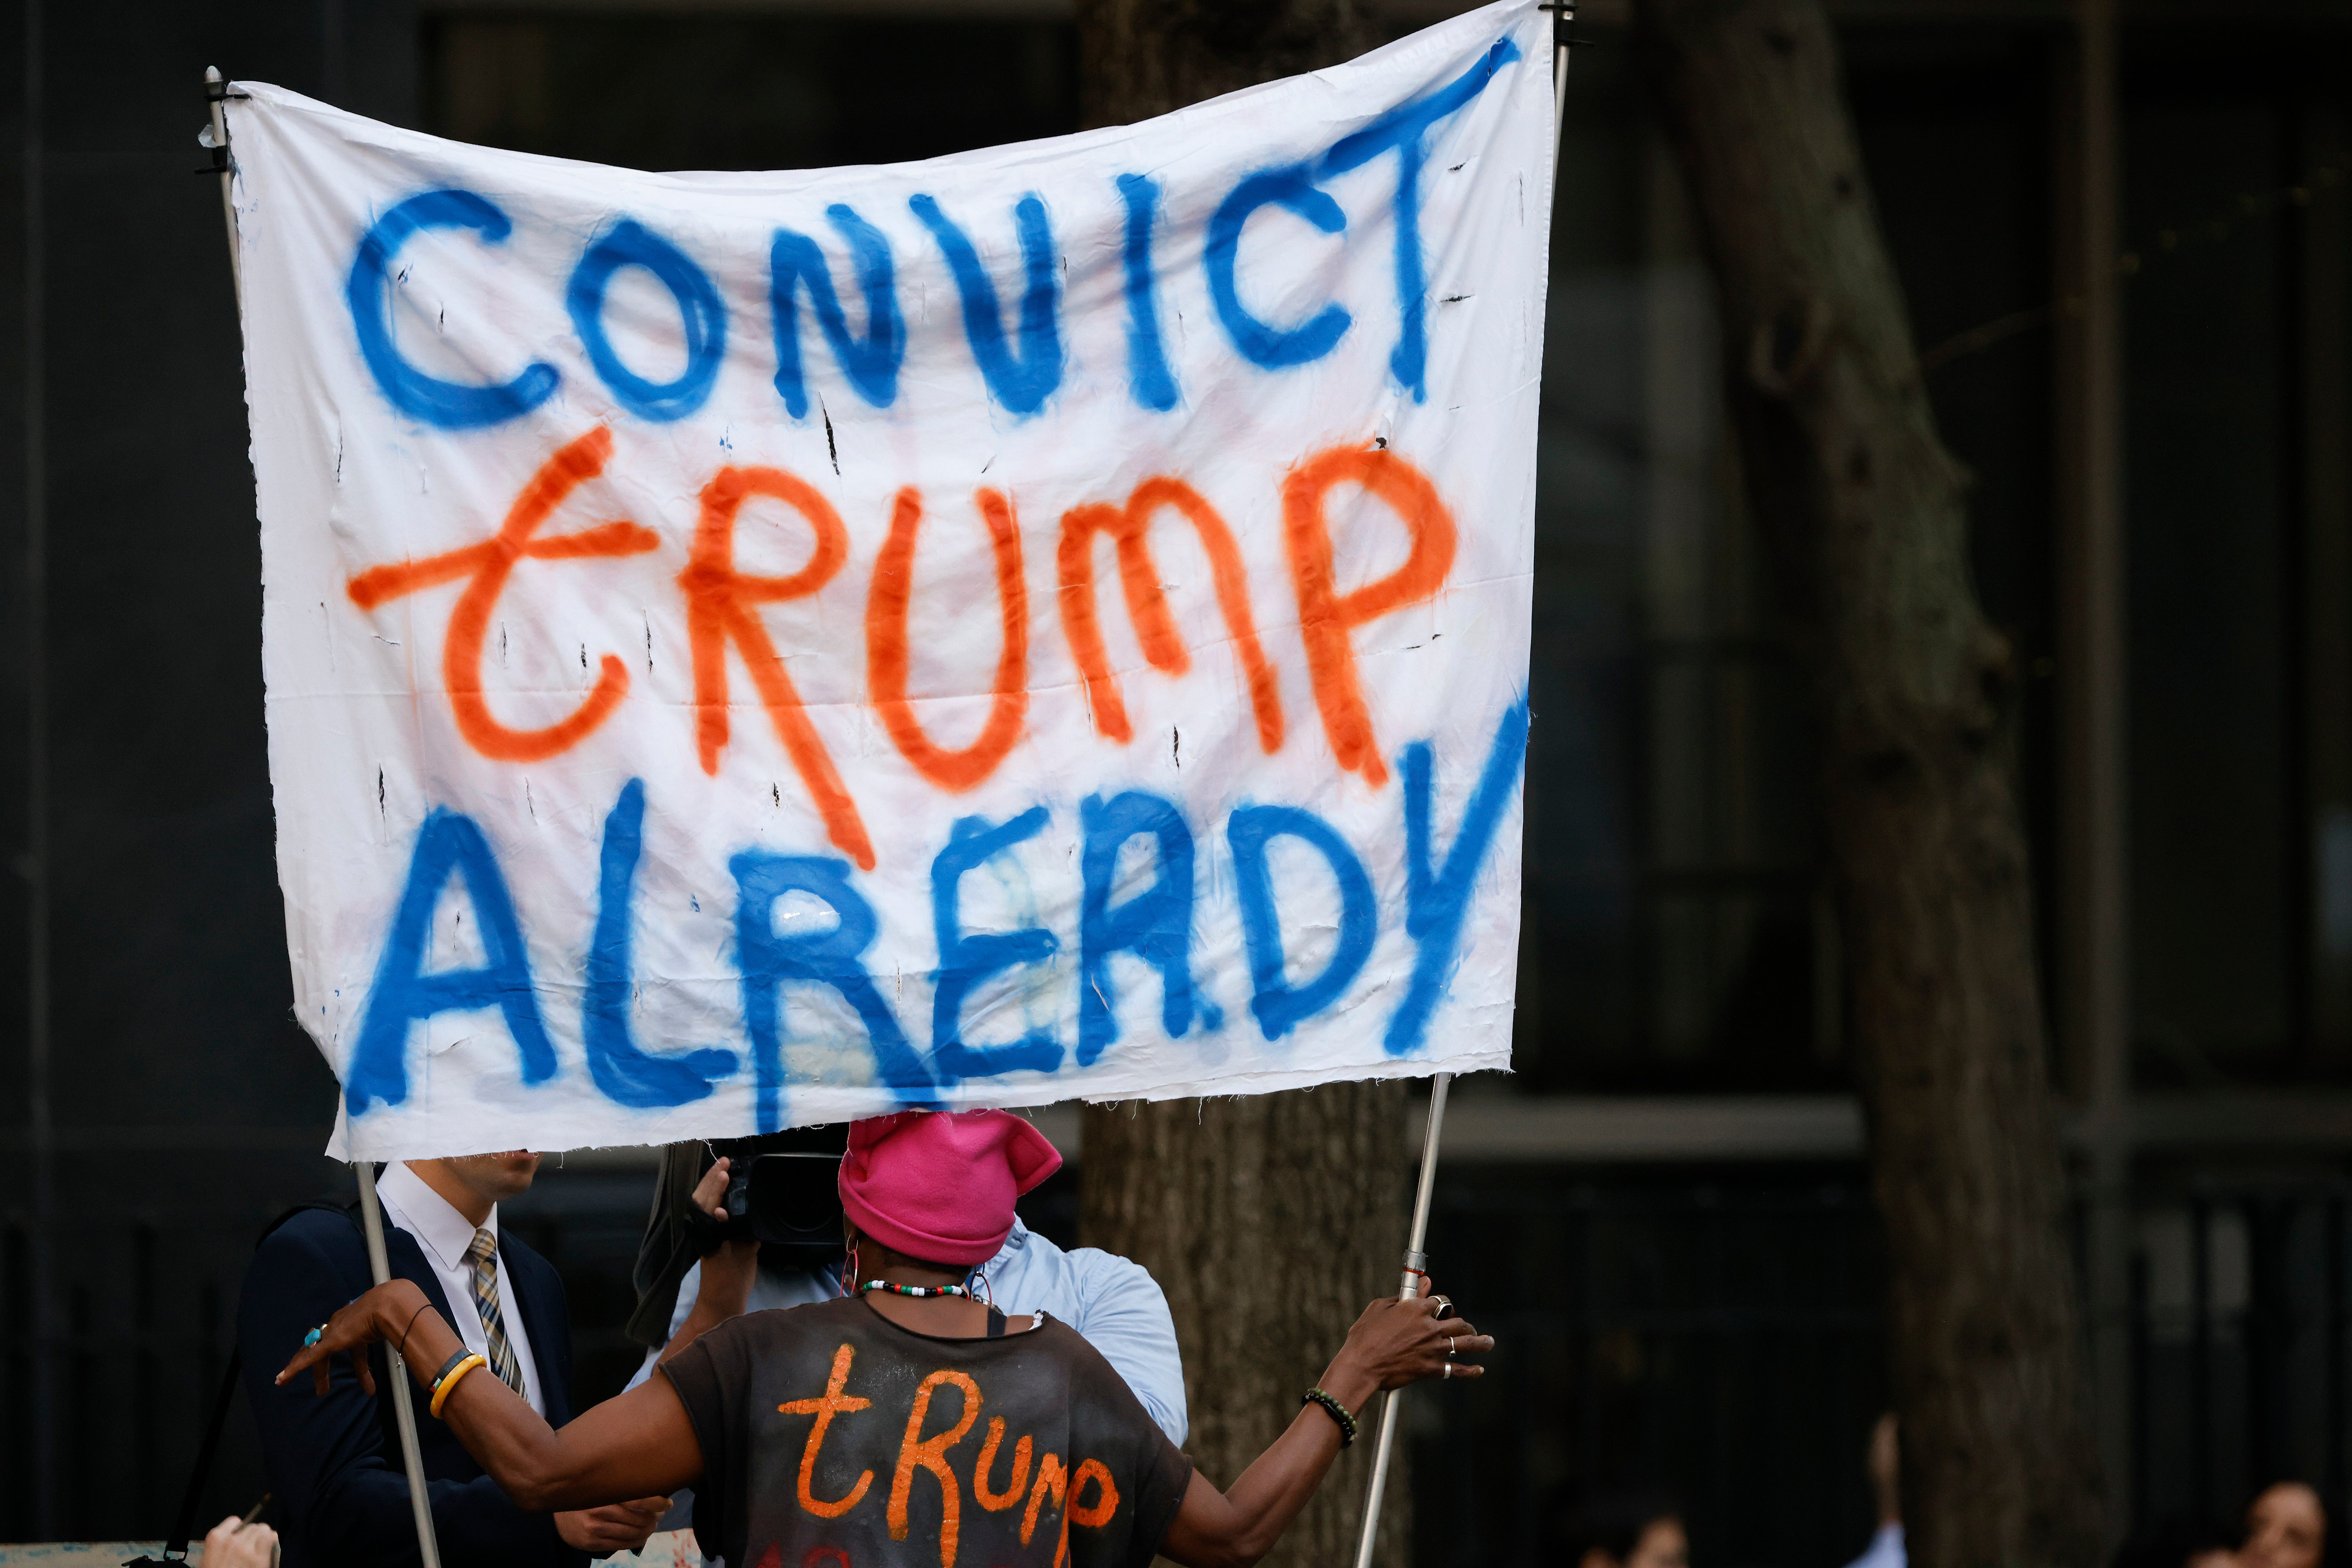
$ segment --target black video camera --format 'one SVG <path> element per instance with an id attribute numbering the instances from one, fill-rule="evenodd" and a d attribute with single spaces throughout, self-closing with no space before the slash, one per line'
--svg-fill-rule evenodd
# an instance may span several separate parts
<path id="1" fill-rule="evenodd" d="M 847 1145 L 845 1123 L 710 1142 L 693 1141 L 667 1145 L 656 1184 L 652 1207 L 632 1278 L 638 1300 L 625 1331 L 637 1342 L 657 1348 L 665 1342 L 682 1278 L 694 1264 L 729 1240 L 757 1239 L 765 1268 L 827 1269 L 843 1256 L 842 1214 L 837 1187 L 839 1163 Z M 731 1161 L 722 1221 L 694 1205 L 690 1194 L 720 1156 Z"/>
<path id="2" fill-rule="evenodd" d="M 837 1184 L 842 1155 L 819 1152 L 793 1151 L 735 1155 L 723 1204 L 729 1218 L 712 1226 L 717 1238 L 703 1249 L 706 1256 L 720 1241 L 752 1237 L 793 1262 L 810 1267 L 828 1262 L 843 1254 L 842 1208 Z"/>

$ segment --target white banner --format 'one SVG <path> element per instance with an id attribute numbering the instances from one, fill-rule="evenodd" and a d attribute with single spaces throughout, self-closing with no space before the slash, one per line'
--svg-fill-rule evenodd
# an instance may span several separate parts
<path id="1" fill-rule="evenodd" d="M 650 174 L 443 142 L 249 82 L 228 108 L 264 568 L 268 725 L 297 1010 L 345 1089 L 331 1155 L 380 1158 L 727 1136 L 901 1109 L 1249 1092 L 1329 1080 L 1507 1068 L 1515 983 L 1537 414 L 1551 179 L 1549 20 L 1522 0 L 1463 16 L 1351 63 L 1125 127 L 891 167 L 751 174 Z"/>

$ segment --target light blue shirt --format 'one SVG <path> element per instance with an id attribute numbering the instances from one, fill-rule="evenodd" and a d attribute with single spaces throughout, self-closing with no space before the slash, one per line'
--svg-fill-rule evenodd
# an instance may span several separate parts
<path id="1" fill-rule="evenodd" d="M 1881 1523 L 1866 1551 L 1847 1568 L 1906 1568 L 1906 1551 L 1904 1528 L 1900 1521 Z"/>
<path id="2" fill-rule="evenodd" d="M 1181 1358 L 1165 1295 L 1145 1268 L 1129 1260 L 1093 1247 L 1066 1251 L 1017 1219 L 1001 1251 L 978 1270 L 990 1300 L 1010 1316 L 1044 1312 L 1078 1331 L 1120 1373 L 1154 1422 L 1181 1447 L 1189 1430 Z M 747 1310 L 761 1310 L 833 1300 L 840 1293 L 831 1274 L 808 1269 L 762 1270 L 752 1287 Z M 683 1279 L 669 1331 L 672 1337 L 682 1327 L 698 1294 L 699 1263 Z M 660 1352 L 652 1352 L 630 1384 L 634 1387 L 649 1374 Z"/>

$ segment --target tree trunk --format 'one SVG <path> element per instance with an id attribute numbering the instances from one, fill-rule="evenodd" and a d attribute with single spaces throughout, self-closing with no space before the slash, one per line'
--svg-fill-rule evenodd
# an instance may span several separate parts
<path id="1" fill-rule="evenodd" d="M 1917 1568 L 2093 1568 L 2102 1557 L 2098 1472 L 2080 1373 L 2074 1273 L 2062 1231 L 2064 1199 L 2034 960 L 2030 865 L 2014 778 L 2018 680 L 2011 649 L 1976 604 L 1967 555 L 1966 472 L 1940 444 L 1840 86 L 1834 39 L 1818 0 L 1638 0 L 1636 40 L 1695 200 L 1721 294 L 1730 405 L 1749 485 L 1814 700 L 1822 750 L 1819 782 L 1874 1187 L 1889 1247 L 1889 1346 L 1901 1440 L 1906 1545 Z"/>
<path id="2" fill-rule="evenodd" d="M 1408 1215 L 1403 1086 L 1391 1083 L 1332 1083 L 1315 1089 L 1219 1100 L 1089 1107 L 1084 1125 L 1080 1232 L 1083 1242 L 1118 1252 L 1147 1266 L 1166 1291 L 1181 1348 L 1192 1429 L 1186 1448 L 1210 1480 L 1226 1486 L 1282 1432 L 1369 1300 L 1394 1293 Z M 1266 1563 L 1291 1568 L 1339 1568 L 1352 1561 L 1373 1444 L 1369 1421 L 1366 1438 L 1348 1449 Z M 1383 1521 L 1381 1559 L 1402 1563 L 1410 1521 L 1403 1473 L 1392 1468 Z"/>
<path id="3" fill-rule="evenodd" d="M 1394 1292 L 1406 1222 L 1405 1085 L 1350 1084 L 1239 1099 L 1090 1107 L 1084 1121 L 1081 1239 L 1142 1262 L 1166 1289 L 1182 1351 L 1192 1430 L 1186 1447 L 1211 1480 L 1226 1485 L 1279 1434 L 1369 1299 Z M 1132 122 L 1246 86 L 1335 64 L 1377 47 L 1382 36 L 1367 0 L 1079 0 L 1081 115 L 1088 126 Z M 1267 1563 L 1328 1568 L 1351 1562 L 1372 1445 L 1369 1439 L 1348 1450 Z M 1383 1562 L 1402 1563 L 1410 1517 L 1402 1469 L 1392 1470 L 1381 1549 Z"/>
<path id="4" fill-rule="evenodd" d="M 1129 123 L 1239 89 L 1336 64 L 1365 52 L 1383 41 L 1369 0 L 1078 0 L 1080 112 L 1086 127 Z"/>

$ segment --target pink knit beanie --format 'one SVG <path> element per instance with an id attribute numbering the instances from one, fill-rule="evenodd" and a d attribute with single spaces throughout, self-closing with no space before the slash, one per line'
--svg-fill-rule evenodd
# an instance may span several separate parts
<path id="1" fill-rule="evenodd" d="M 1061 1154 L 1028 1121 L 1001 1110 L 958 1112 L 908 1111 L 852 1122 L 838 1181 L 843 1206 L 861 1233 L 913 1258 L 951 1264 L 983 1264 L 1000 1249 L 1013 1226 L 1015 1198 L 1037 1186 L 1062 1165 Z"/>

